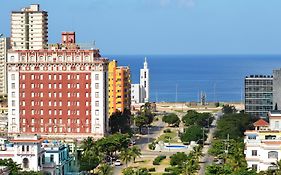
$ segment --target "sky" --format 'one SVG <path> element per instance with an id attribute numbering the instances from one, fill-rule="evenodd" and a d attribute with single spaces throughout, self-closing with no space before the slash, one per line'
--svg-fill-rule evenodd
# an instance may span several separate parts
<path id="1" fill-rule="evenodd" d="M 76 38 L 79 43 L 91 43 L 96 42 L 96 46 L 100 49 L 102 54 L 109 55 L 147 54 L 168 55 L 178 54 L 181 55 L 223 55 L 236 54 L 240 55 L 249 54 L 281 54 L 281 0 L 0 0 L 0 32 L 7 36 L 10 35 L 10 14 L 12 10 L 20 10 L 20 8 L 28 6 L 33 3 L 39 3 L 42 9 L 48 11 L 49 19 L 49 43 L 60 42 L 60 33 L 63 31 L 76 31 Z"/>

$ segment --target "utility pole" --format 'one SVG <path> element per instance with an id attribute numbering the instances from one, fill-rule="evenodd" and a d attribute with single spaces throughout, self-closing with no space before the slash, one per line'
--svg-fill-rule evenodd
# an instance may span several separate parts
<path id="1" fill-rule="evenodd" d="M 177 104 L 178 98 L 178 84 L 176 84 L 176 96 L 175 101 Z"/>

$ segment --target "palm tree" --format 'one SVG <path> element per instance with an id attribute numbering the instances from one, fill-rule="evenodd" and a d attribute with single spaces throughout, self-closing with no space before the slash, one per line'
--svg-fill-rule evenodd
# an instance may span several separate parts
<path id="1" fill-rule="evenodd" d="M 139 147 L 135 146 L 134 145 L 131 149 L 130 147 L 130 153 L 132 157 L 134 162 L 136 161 L 134 160 L 138 157 L 140 157 L 141 153 L 141 149 Z"/>
<path id="2" fill-rule="evenodd" d="M 127 148 L 123 149 L 122 148 L 120 155 L 120 159 L 124 162 L 125 162 L 127 168 L 128 161 L 129 163 L 132 159 L 132 154 L 130 154 L 130 150 Z"/>
<path id="3" fill-rule="evenodd" d="M 112 167 L 109 165 L 105 163 L 101 164 L 98 168 L 98 175 L 112 175 L 113 174 Z"/>
<path id="4" fill-rule="evenodd" d="M 88 138 L 83 140 L 82 142 L 81 149 L 85 152 L 90 151 L 93 147 L 94 145 L 94 141 L 92 137 L 88 137 Z"/>

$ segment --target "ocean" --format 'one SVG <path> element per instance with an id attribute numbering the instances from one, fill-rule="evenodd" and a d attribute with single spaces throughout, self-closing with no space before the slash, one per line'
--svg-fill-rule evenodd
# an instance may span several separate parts
<path id="1" fill-rule="evenodd" d="M 281 68 L 281 55 L 265 55 L 221 56 L 207 56 L 175 55 L 109 55 L 108 58 L 117 60 L 119 66 L 129 66 L 131 70 L 131 75 L 132 83 L 139 83 L 139 79 L 140 69 L 143 67 L 144 57 L 147 57 L 148 62 L 148 66 L 150 70 L 150 101 L 159 102 L 180 102 L 199 101 L 199 93 L 203 92 L 206 93 L 207 101 L 239 102 L 243 100 L 244 86 L 244 78 L 248 75 L 272 75 L 272 70 Z"/>

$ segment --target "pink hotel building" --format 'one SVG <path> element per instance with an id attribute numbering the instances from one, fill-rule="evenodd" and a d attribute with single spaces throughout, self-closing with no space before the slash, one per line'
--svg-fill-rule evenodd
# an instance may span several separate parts
<path id="1" fill-rule="evenodd" d="M 8 130 L 9 134 L 16 134 L 20 133 L 31 134 L 37 133 L 43 136 L 62 138 L 84 138 L 90 136 L 97 138 L 104 136 L 107 130 L 108 120 L 107 122 L 108 105 L 107 98 L 108 60 L 100 57 L 99 50 L 95 49 L 85 50 L 73 46 L 75 39 L 75 33 L 63 33 L 63 43 L 56 48 L 37 50 L 13 50 L 9 51 L 7 64 L 8 78 L 8 103 L 9 107 L 8 112 Z"/>

